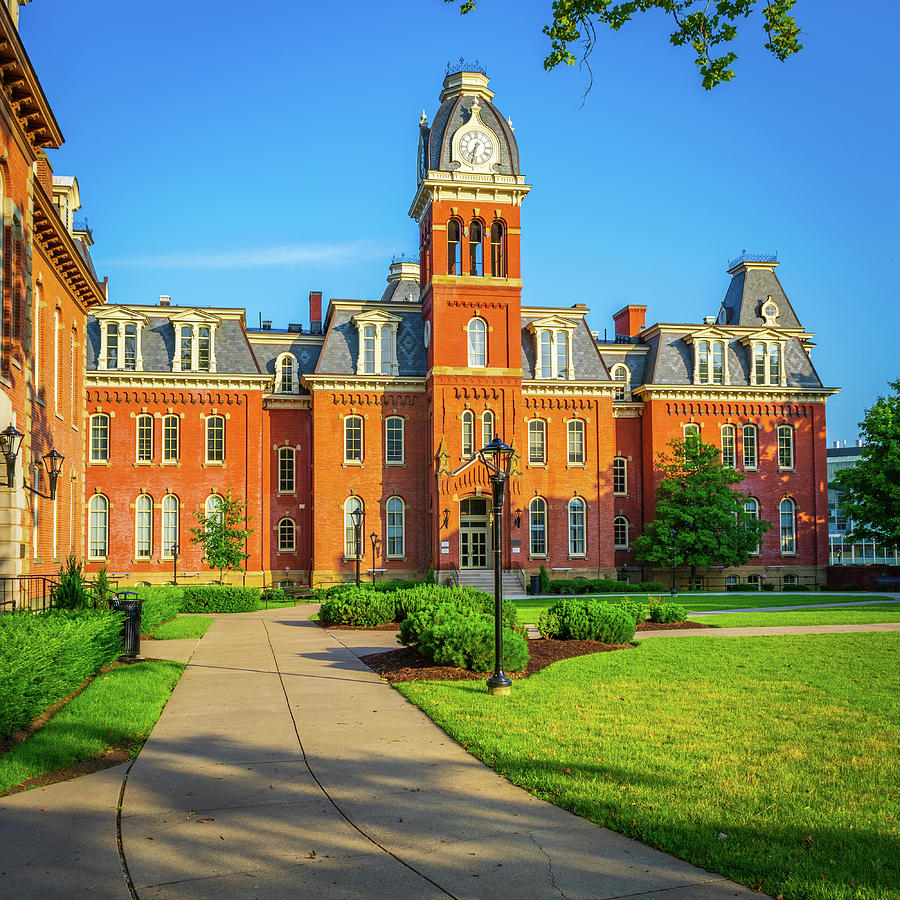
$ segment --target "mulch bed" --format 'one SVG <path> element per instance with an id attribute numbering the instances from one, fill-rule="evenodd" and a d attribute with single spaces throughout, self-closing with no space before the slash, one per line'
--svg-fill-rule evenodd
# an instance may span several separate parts
<path id="1" fill-rule="evenodd" d="M 390 683 L 424 680 L 483 680 L 487 676 L 448 666 L 439 666 L 413 648 L 400 648 L 384 652 L 365 656 L 361 658 L 364 663 Z M 538 639 L 527 642 L 531 661 L 522 673 L 507 673 L 511 679 L 525 678 L 557 661 L 594 653 L 618 650 L 633 649 L 631 645 L 610 645 L 595 641 L 585 641 Z"/>
<path id="2" fill-rule="evenodd" d="M 333 624 L 319 620 L 315 620 L 315 623 L 321 627 L 330 630 L 350 630 L 357 631 L 361 630 L 370 631 L 386 631 L 399 632 L 399 625 L 394 622 L 373 626 L 363 626 L 344 624 Z"/>
<path id="3" fill-rule="evenodd" d="M 641 631 L 676 630 L 688 630 L 692 629 L 717 627 L 693 621 L 687 620 L 682 622 L 662 623 L 657 623 L 646 621 L 638 624 L 636 630 Z"/>

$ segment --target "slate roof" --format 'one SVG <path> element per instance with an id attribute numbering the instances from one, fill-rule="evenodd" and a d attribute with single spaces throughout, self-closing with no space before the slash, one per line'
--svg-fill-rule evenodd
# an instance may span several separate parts
<path id="1" fill-rule="evenodd" d="M 240 322 L 233 319 L 223 319 L 215 331 L 215 354 L 218 374 L 259 374 L 259 370 Z M 141 352 L 144 372 L 171 372 L 176 343 L 175 327 L 167 317 L 150 316 L 148 325 L 141 329 Z M 100 347 L 100 322 L 94 317 L 89 317 L 87 324 L 87 371 L 96 371 Z"/>
<path id="2" fill-rule="evenodd" d="M 259 343 L 251 342 L 251 347 L 261 371 L 274 377 L 276 359 L 283 353 L 291 353 L 297 361 L 297 371 L 300 376 L 314 372 L 323 345 L 304 342 L 291 341 L 290 335 L 286 334 L 284 342 L 276 344 L 271 342 Z M 305 392 L 302 387 L 300 392 Z"/>
<path id="3" fill-rule="evenodd" d="M 635 387 L 643 383 L 646 359 L 648 354 L 644 352 L 609 353 L 604 351 L 604 348 L 599 348 L 601 357 L 610 372 L 615 364 L 625 364 L 630 373 L 630 384 Z"/>
<path id="4" fill-rule="evenodd" d="M 420 298 L 420 288 L 418 280 L 404 278 L 393 281 L 389 281 L 381 298 L 381 302 L 419 302 Z"/>
<path id="5" fill-rule="evenodd" d="M 742 268 L 733 275 L 720 309 L 725 311 L 725 319 L 720 323 L 729 326 L 765 327 L 765 320 L 760 314 L 762 305 L 768 296 L 772 297 L 780 310 L 780 314 L 775 323 L 778 328 L 798 328 L 802 327 L 773 269 L 767 268 Z"/>
<path id="6" fill-rule="evenodd" d="M 356 311 L 348 309 L 336 309 L 329 325 L 315 371 L 316 374 L 355 375 L 359 352 L 359 338 L 357 326 L 351 320 Z M 400 317 L 397 339 L 398 375 L 402 377 L 424 377 L 426 373 L 426 355 L 424 343 L 424 326 L 420 309 L 408 310 L 392 309 L 391 313 Z"/>
<path id="7" fill-rule="evenodd" d="M 583 319 L 574 330 L 573 351 L 573 360 L 575 372 L 575 381 L 610 381 L 609 374 L 601 358 L 593 337 Z M 534 336 L 525 327 L 532 321 L 543 316 L 526 315 L 522 317 L 522 366 L 524 379 L 535 379 L 536 349 Z"/>

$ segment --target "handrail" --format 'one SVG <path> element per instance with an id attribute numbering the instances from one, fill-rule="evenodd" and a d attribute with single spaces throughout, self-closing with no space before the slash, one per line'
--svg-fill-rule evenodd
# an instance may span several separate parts
<path id="1" fill-rule="evenodd" d="M 15 610 L 26 610 L 34 612 L 42 612 L 53 607 L 54 603 L 54 592 L 59 580 L 58 575 L 20 575 L 0 578 L 0 614 L 8 608 Z"/>
<path id="2" fill-rule="evenodd" d="M 513 560 L 509 571 L 516 575 L 520 583 L 520 585 L 523 591 L 527 590 L 526 576 L 522 567 L 518 560 Z"/>
<path id="3" fill-rule="evenodd" d="M 450 579 L 451 585 L 455 586 L 459 586 L 459 570 L 454 561 L 449 562 L 448 570 L 450 574 Z"/>

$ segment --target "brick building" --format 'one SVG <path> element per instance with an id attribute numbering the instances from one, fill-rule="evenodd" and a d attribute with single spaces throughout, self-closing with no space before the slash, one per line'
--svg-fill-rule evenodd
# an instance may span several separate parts
<path id="1" fill-rule="evenodd" d="M 670 439 L 692 430 L 722 449 L 724 461 L 745 473 L 749 508 L 774 524 L 751 563 L 741 570 L 709 573 L 713 584 L 741 577 L 820 578 L 828 560 L 825 442 L 825 389 L 810 360 L 811 340 L 778 281 L 775 258 L 744 254 L 729 266 L 731 281 L 717 313 L 700 323 L 645 325 L 646 306 L 630 305 L 614 314 L 615 339 L 603 342 L 586 326 L 587 307 L 522 306 L 520 210 L 528 192 L 512 127 L 496 107 L 484 73 L 464 70 L 447 74 L 434 118 L 420 124 L 418 181 L 409 213 L 419 226 L 420 258 L 392 262 L 386 288 L 378 301 L 332 299 L 323 313 L 321 293 L 310 293 L 309 325 L 247 330 L 243 310 L 174 307 L 163 297 L 158 307 L 111 305 L 98 309 L 88 328 L 87 409 L 92 421 L 86 434 L 88 558 L 133 581 L 169 581 L 176 559 L 183 579 L 214 580 L 187 537 L 197 508 L 212 509 L 225 489 L 247 501 L 252 533 L 244 581 L 321 582 L 351 577 L 356 561 L 394 577 L 456 572 L 476 579 L 490 562 L 489 484 L 475 451 L 497 433 L 517 450 L 503 524 L 504 566 L 521 576 L 545 566 L 563 575 L 646 577 L 629 548 L 653 513 L 655 457 Z M 363 546 L 357 547 L 349 513 L 364 510 Z"/>
<path id="2" fill-rule="evenodd" d="M 10 449 L 15 451 L 14 476 L 10 482 L 1 458 L 0 489 L 0 603 L 17 602 L 18 576 L 55 573 L 69 551 L 84 557 L 82 514 L 84 483 L 84 361 L 86 316 L 90 309 L 105 302 L 105 283 L 99 282 L 90 257 L 91 231 L 73 217 L 82 204 L 76 178 L 54 176 L 46 152 L 59 148 L 64 139 L 17 31 L 19 7 L 25 0 L 8 0 L 0 5 L 0 213 L 0 284 L 2 288 L 2 317 L 0 323 L 0 430 L 13 437 Z M 50 498 L 50 484 L 43 460 L 52 450 L 64 457 L 54 500 Z"/>

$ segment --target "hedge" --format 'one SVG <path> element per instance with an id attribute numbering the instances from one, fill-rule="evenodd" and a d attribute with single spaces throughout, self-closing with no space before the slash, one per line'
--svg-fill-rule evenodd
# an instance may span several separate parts
<path id="1" fill-rule="evenodd" d="M 240 586 L 220 585 L 216 586 L 189 586 L 184 588 L 181 612 L 190 613 L 234 613 L 251 612 L 259 609 L 260 589 Z"/>
<path id="2" fill-rule="evenodd" d="M 141 622 L 141 634 L 148 634 L 160 624 L 175 618 L 180 611 L 183 600 L 184 589 L 177 586 L 152 586 L 137 588 L 135 592 L 142 601 Z"/>
<path id="3" fill-rule="evenodd" d="M 561 600 L 540 614 L 538 628 L 544 637 L 566 640 L 594 640 L 609 644 L 622 644 L 631 641 L 635 634 L 635 620 L 625 609 L 603 601 L 588 599 L 580 600 Z"/>
<path id="4" fill-rule="evenodd" d="M 687 616 L 686 609 L 682 606 L 678 604 L 662 600 L 661 598 L 650 598 L 649 608 L 650 612 L 650 621 L 656 623 L 670 623 L 686 621 Z"/>
<path id="5" fill-rule="evenodd" d="M 333 624 L 342 624 L 371 627 L 395 621 L 395 599 L 393 595 L 372 591 L 369 587 L 341 586 L 341 591 L 332 591 L 321 604 L 319 614 L 321 620 Z"/>
<path id="6" fill-rule="evenodd" d="M 543 589 L 544 593 L 570 595 L 613 593 L 650 593 L 660 592 L 665 589 L 661 583 L 651 581 L 632 584 L 628 582 L 609 579 L 573 579 L 569 580 L 551 579 Z"/>
<path id="7" fill-rule="evenodd" d="M 8 737 L 17 730 L 27 726 L 51 706 L 66 697 L 101 668 L 114 662 L 122 651 L 122 614 L 113 610 L 85 611 L 54 611 L 41 614 L 22 612 L 0 616 L 0 739 Z"/>

